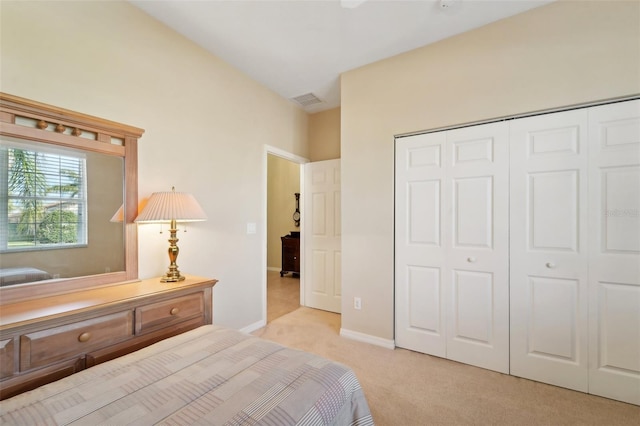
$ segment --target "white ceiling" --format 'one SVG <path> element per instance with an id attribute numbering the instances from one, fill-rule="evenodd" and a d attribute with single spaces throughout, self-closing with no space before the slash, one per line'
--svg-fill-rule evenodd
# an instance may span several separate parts
<path id="1" fill-rule="evenodd" d="M 548 3 L 555 0 L 281 0 L 129 0 L 133 4 L 285 98 L 290 99 L 311 93 L 322 101 L 303 108 L 311 113 L 340 106 L 339 75 L 343 72 L 429 44 Z"/>

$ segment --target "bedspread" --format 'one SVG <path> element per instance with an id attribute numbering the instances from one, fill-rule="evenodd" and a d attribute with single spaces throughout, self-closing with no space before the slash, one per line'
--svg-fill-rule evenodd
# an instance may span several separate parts
<path id="1" fill-rule="evenodd" d="M 0 402 L 0 424 L 104 425 L 192 425 L 196 424 L 219 425 L 324 425 L 372 425 L 373 421 L 361 387 L 352 370 L 345 366 L 306 352 L 290 349 L 270 341 L 214 325 L 207 325 L 160 342 L 133 353 L 96 366 L 4 401 Z"/>

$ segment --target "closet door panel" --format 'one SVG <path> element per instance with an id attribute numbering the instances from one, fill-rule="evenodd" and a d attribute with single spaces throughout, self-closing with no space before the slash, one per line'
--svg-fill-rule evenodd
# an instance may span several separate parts
<path id="1" fill-rule="evenodd" d="M 492 274 L 484 272 L 474 272 L 455 269 L 452 273 L 452 290 L 454 303 L 453 310 L 453 339 L 466 342 L 472 345 L 491 345 L 493 338 L 492 312 L 494 308 L 492 294 L 494 284 Z"/>
<path id="2" fill-rule="evenodd" d="M 579 229 L 578 206 L 580 196 L 579 189 L 579 170 L 572 170 L 528 173 L 527 190 L 528 196 L 528 208 L 526 212 L 526 220 L 528 224 L 528 250 L 533 251 L 560 252 L 576 253 L 578 246 L 578 233 Z"/>
<path id="3" fill-rule="evenodd" d="M 530 314 L 529 325 L 528 351 L 533 356 L 563 362 L 567 362 L 576 365 L 579 361 L 576 350 L 579 346 L 577 340 L 579 327 L 579 281 L 574 279 L 562 279 L 531 276 L 529 280 L 529 305 L 527 310 Z"/>
<path id="4" fill-rule="evenodd" d="M 441 291 L 440 286 L 440 268 L 416 266 L 407 266 L 407 275 L 408 325 L 413 331 L 427 333 L 434 335 L 442 334 L 443 327 L 441 319 L 440 310 Z"/>
<path id="5" fill-rule="evenodd" d="M 444 207 L 442 202 L 445 173 L 443 166 L 444 145 L 445 139 L 443 133 L 434 133 L 403 138 L 396 140 L 396 291 L 396 344 L 401 347 L 442 357 L 446 357 L 445 324 L 445 314 L 442 308 L 443 298 L 443 278 L 444 253 L 442 243 L 447 236 L 442 225 Z"/>
<path id="6" fill-rule="evenodd" d="M 447 131 L 446 158 L 448 190 L 447 217 L 444 222 L 451 228 L 451 238 L 444 241 L 446 256 L 447 279 L 444 286 L 447 315 L 447 358 L 505 373 L 509 372 L 509 336 L 508 229 L 508 124 L 500 122 Z"/>
<path id="7" fill-rule="evenodd" d="M 493 245 L 493 176 L 482 176 L 468 178 L 454 179 L 453 184 L 453 248 L 468 248 L 491 249 Z"/>
<path id="8" fill-rule="evenodd" d="M 408 226 L 406 230 L 406 237 L 409 243 L 414 244 L 423 244 L 429 246 L 436 247 L 440 247 L 440 213 L 441 181 L 438 179 L 431 179 L 412 182 L 408 182 L 405 189 L 407 193 L 406 203 Z"/>
<path id="9" fill-rule="evenodd" d="M 511 167 L 510 190 L 510 236 L 511 374 L 587 392 L 587 317 L 587 259 L 587 110 L 575 110 L 514 120 L 510 124 L 510 147 Z"/>
<path id="10" fill-rule="evenodd" d="M 640 235 L 640 221 L 638 220 L 640 208 L 638 197 L 640 190 L 640 167 L 636 165 L 617 167 L 599 167 L 601 190 L 601 203 L 604 207 L 605 213 L 601 223 L 602 229 L 602 251 L 613 255 L 620 254 L 627 254 L 632 256 L 640 252 L 640 239 L 631 237 Z M 633 157 L 624 156 L 625 161 Z"/>
<path id="11" fill-rule="evenodd" d="M 632 101 L 590 108 L 589 112 L 590 158 L 590 179 L 589 183 L 590 201 L 590 260 L 589 283 L 590 305 L 590 337 L 589 392 L 595 394 L 640 405 L 640 101 Z"/>

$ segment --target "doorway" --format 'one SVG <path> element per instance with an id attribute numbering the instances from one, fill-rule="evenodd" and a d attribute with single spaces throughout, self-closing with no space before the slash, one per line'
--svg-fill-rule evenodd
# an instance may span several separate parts
<path id="1" fill-rule="evenodd" d="M 293 240 L 300 248 L 303 247 L 300 223 L 294 220 L 295 211 L 302 208 L 299 200 L 302 189 L 303 165 L 308 160 L 273 147 L 266 147 L 265 154 L 265 180 L 266 184 L 265 217 L 265 253 L 264 257 L 265 267 L 263 312 L 265 324 L 298 308 L 303 303 L 300 296 L 303 283 L 303 275 L 302 270 L 296 270 L 290 266 L 291 262 L 289 258 L 290 244 Z M 283 251 L 285 251 L 285 259 L 283 259 Z M 297 260 L 301 259 L 298 253 Z"/>

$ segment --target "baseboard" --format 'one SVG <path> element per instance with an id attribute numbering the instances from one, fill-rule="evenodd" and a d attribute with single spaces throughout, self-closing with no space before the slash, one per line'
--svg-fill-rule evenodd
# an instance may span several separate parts
<path id="1" fill-rule="evenodd" d="M 260 329 L 266 325 L 266 321 L 265 320 L 261 320 L 259 321 L 254 323 L 239 330 L 244 333 L 249 334 L 256 330 Z"/>
<path id="2" fill-rule="evenodd" d="M 271 267 L 267 267 L 267 271 L 281 272 L 281 268 L 277 267 L 269 266 Z"/>
<path id="3" fill-rule="evenodd" d="M 383 347 L 389 349 L 395 349 L 395 344 L 394 340 L 384 339 L 379 337 L 366 334 L 341 328 L 340 331 L 340 336 L 361 342 Z"/>

